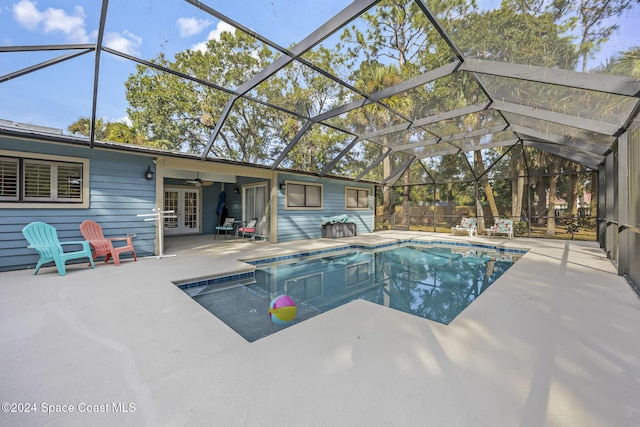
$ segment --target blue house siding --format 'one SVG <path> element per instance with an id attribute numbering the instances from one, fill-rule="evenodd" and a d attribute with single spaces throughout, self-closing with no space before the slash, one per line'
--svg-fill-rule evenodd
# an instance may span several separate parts
<path id="1" fill-rule="evenodd" d="M 213 234 L 218 223 L 218 216 L 216 212 L 217 208 L 218 200 L 222 185 L 218 181 L 213 184 L 214 185 L 202 187 L 203 191 L 202 192 L 202 230 L 203 234 Z"/>
<path id="2" fill-rule="evenodd" d="M 137 233 L 133 241 L 138 256 L 150 255 L 154 252 L 155 224 L 136 216 L 141 213 L 151 213 L 155 205 L 155 182 L 145 181 L 143 174 L 149 164 L 154 169 L 150 158 L 119 152 L 29 141 L 0 138 L 0 149 L 14 151 L 18 155 L 29 156 L 23 153 L 33 153 L 75 157 L 89 159 L 90 185 L 89 208 L 68 209 L 14 208 L 0 208 L 0 271 L 33 267 L 39 258 L 34 250 L 26 248 L 27 243 L 21 232 L 22 228 L 32 221 L 40 221 L 48 223 L 57 229 L 60 240 L 83 240 L 78 227 L 84 219 L 91 219 L 101 224 L 106 237 L 121 237 L 129 233 Z M 131 254 L 123 254 L 124 259 Z"/>
<path id="3" fill-rule="evenodd" d="M 373 211 L 374 201 L 374 190 L 372 185 L 354 183 L 330 179 L 323 179 L 316 177 L 287 174 L 279 174 L 278 183 L 287 180 L 323 184 L 323 210 L 285 210 L 285 191 L 278 189 L 278 242 L 322 237 L 321 221 L 322 217 L 346 214 L 355 221 L 358 234 L 372 232 L 374 219 Z M 370 194 L 368 210 L 345 210 L 345 187 L 368 189 Z"/>

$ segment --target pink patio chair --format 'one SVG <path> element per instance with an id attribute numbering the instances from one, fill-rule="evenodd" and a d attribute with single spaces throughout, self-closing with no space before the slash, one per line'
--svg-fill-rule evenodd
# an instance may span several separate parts
<path id="1" fill-rule="evenodd" d="M 90 220 L 85 220 L 80 226 L 81 233 L 91 246 L 93 250 L 93 260 L 100 256 L 105 256 L 105 263 L 109 261 L 110 258 L 113 258 L 114 264 L 119 267 L 120 263 L 120 259 L 119 258 L 121 253 L 131 252 L 133 255 L 134 261 L 137 261 L 136 254 L 133 246 L 131 237 L 105 238 L 103 234 L 102 227 L 94 221 Z M 122 246 L 114 246 L 113 243 L 117 241 L 126 241 L 126 244 Z"/>
<path id="2" fill-rule="evenodd" d="M 256 227 L 258 219 L 254 218 L 248 222 L 245 226 L 238 228 L 238 232 L 242 232 L 242 237 L 245 238 L 245 233 L 249 233 L 253 237 L 255 237 Z"/>

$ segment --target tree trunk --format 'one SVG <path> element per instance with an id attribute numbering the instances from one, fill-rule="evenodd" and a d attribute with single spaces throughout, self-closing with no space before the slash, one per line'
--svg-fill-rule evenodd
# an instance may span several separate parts
<path id="1" fill-rule="evenodd" d="M 479 199 L 476 199 L 477 222 L 477 228 L 478 234 L 483 233 L 486 228 L 484 214 L 482 205 Z"/>
<path id="2" fill-rule="evenodd" d="M 516 178 L 512 179 L 512 214 L 511 219 L 515 222 L 519 222 L 522 215 L 524 200 L 523 201 L 524 193 L 525 181 L 524 177 L 525 173 L 525 165 L 522 156 L 511 155 L 511 171 L 515 173 Z M 518 154 L 522 154 L 520 151 Z"/>
<path id="3" fill-rule="evenodd" d="M 447 184 L 447 203 L 445 213 L 445 221 L 449 226 L 452 221 L 453 211 L 453 184 L 451 180 L 449 180 Z"/>
<path id="4" fill-rule="evenodd" d="M 474 191 L 476 204 L 477 230 L 478 234 L 484 233 L 486 228 L 485 223 L 485 219 L 482 205 L 480 200 L 479 193 L 479 184 L 476 180 L 474 183 Z"/>
<path id="5" fill-rule="evenodd" d="M 551 165 L 550 164 L 549 169 L 552 174 L 549 178 L 549 200 L 547 228 L 546 234 L 549 236 L 555 236 L 555 227 L 556 223 L 555 212 L 555 205 L 556 197 L 557 183 L 559 176 L 557 173 L 557 166 L 555 163 Z"/>
<path id="6" fill-rule="evenodd" d="M 409 190 L 410 192 L 409 181 L 409 169 L 407 169 L 404 175 L 403 196 L 403 212 L 407 222 L 407 227 L 410 227 L 411 220 L 410 217 Z"/>
<path id="7" fill-rule="evenodd" d="M 483 179 L 483 183 L 485 190 L 486 197 L 491 211 L 492 217 L 495 219 L 499 218 L 499 212 L 496 204 L 495 199 L 491 185 L 488 179 Z"/>
<path id="8" fill-rule="evenodd" d="M 597 205 L 597 188 L 598 174 L 597 172 L 593 172 L 591 176 L 591 182 L 590 191 L 591 195 L 590 208 L 590 216 L 594 217 L 598 214 L 596 213 Z"/>
<path id="9" fill-rule="evenodd" d="M 482 179 L 482 183 L 484 187 L 486 196 L 491 212 L 493 219 L 499 218 L 499 214 L 491 185 L 488 179 L 486 177 Z M 477 150 L 474 153 L 474 161 L 477 167 L 478 171 L 478 175 L 482 175 L 485 173 L 485 169 L 482 157 L 481 151 Z"/>
<path id="10" fill-rule="evenodd" d="M 522 214 L 523 201 L 524 189 L 524 176 L 520 176 L 512 180 L 512 219 L 519 222 Z"/>
<path id="11" fill-rule="evenodd" d="M 390 224 L 391 210 L 391 188 L 383 186 L 381 189 L 383 192 L 383 220 L 384 228 L 388 228 Z M 388 156 L 383 159 L 383 179 L 387 177 L 391 172 L 391 166 L 389 157 Z"/>
<path id="12" fill-rule="evenodd" d="M 570 199 L 569 204 L 569 211 L 571 216 L 573 217 L 577 216 L 578 212 L 578 202 L 577 204 L 578 198 L 578 175 L 573 173 L 570 177 L 570 190 L 569 195 Z"/>
<path id="13" fill-rule="evenodd" d="M 544 225 L 546 220 L 545 217 L 547 196 L 546 189 L 546 180 L 543 176 L 538 178 L 537 188 L 538 202 L 537 213 L 538 219 L 537 221 L 538 225 Z"/>

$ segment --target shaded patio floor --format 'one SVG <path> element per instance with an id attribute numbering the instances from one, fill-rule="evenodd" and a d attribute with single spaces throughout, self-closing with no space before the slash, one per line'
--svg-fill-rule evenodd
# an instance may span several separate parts
<path id="1" fill-rule="evenodd" d="M 83 265 L 71 265 L 66 277 L 59 277 L 53 267 L 43 268 L 36 277 L 28 270 L 0 273 L 0 387 L 3 402 L 35 404 L 31 413 L 0 413 L 0 426 L 157 426 L 216 425 L 349 426 L 429 425 L 438 426 L 638 426 L 640 417 L 640 300 L 595 243 L 538 239 L 492 239 L 417 232 L 383 232 L 337 240 L 321 239 L 286 243 L 214 241 L 212 236 L 167 238 L 165 253 L 177 256 L 160 259 L 123 260 L 120 267 L 99 263 L 94 271 Z M 253 268 L 239 260 L 361 242 L 383 242 L 414 237 L 429 240 L 476 241 L 531 250 L 448 326 L 360 300 L 344 305 L 250 344 L 178 289 L 173 282 L 220 275 Z M 47 414 L 48 405 L 69 405 L 73 412 L 62 412 L 62 406 Z"/>

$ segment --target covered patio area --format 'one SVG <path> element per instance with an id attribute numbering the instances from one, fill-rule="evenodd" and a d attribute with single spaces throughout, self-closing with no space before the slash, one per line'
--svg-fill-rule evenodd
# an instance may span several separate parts
<path id="1" fill-rule="evenodd" d="M 2 412 L 0 425 L 94 426 L 275 425 L 320 425 L 631 426 L 640 424 L 640 329 L 640 305 L 636 294 L 594 242 L 452 236 L 432 233 L 387 231 L 345 239 L 319 239 L 282 243 L 213 240 L 212 236 L 167 238 L 165 253 L 177 256 L 160 259 L 124 260 L 119 267 L 101 264 L 93 271 L 82 264 L 70 266 L 65 277 L 46 267 L 35 277 L 29 269 L 0 273 L 0 381 L 5 401 L 19 405 L 23 413 Z M 528 253 L 447 326 L 363 301 L 357 300 L 250 344 L 187 296 L 174 282 L 252 269 L 241 260 L 354 243 L 380 243 L 408 238 L 487 243 L 529 249 Z"/>

